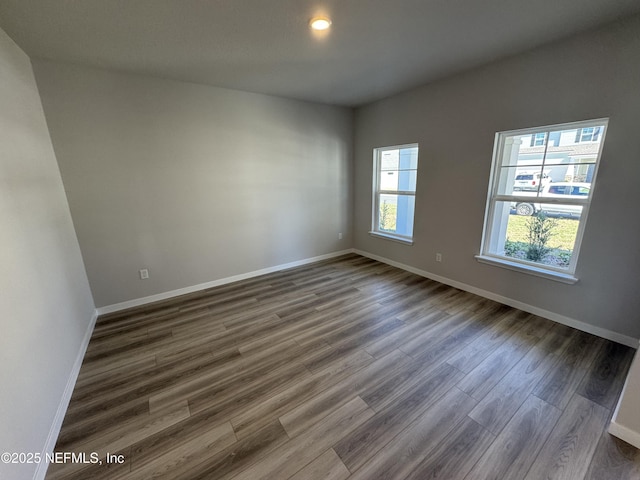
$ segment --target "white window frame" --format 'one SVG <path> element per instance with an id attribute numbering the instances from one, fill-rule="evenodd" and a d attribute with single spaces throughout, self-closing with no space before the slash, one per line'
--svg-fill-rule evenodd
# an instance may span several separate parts
<path id="1" fill-rule="evenodd" d="M 594 193 L 601 156 L 609 121 L 608 117 L 599 119 L 500 132 L 496 133 L 485 214 L 485 219 L 480 254 L 475 257 L 480 262 L 498 266 L 569 284 L 575 284 L 578 280 L 575 275 L 582 240 L 588 217 L 589 209 Z M 600 132 L 600 148 L 597 155 L 588 198 L 556 198 L 538 197 L 537 203 L 572 205 L 579 205 L 583 207 L 580 218 L 570 265 L 566 268 L 556 267 L 500 255 L 491 250 L 501 234 L 499 227 L 496 233 L 496 227 L 500 221 L 496 216 L 496 202 L 531 202 L 531 197 L 518 195 L 515 191 L 511 194 L 498 194 L 499 181 L 506 138 L 514 136 L 534 135 L 547 132 L 546 138 L 548 139 L 552 131 L 588 128 L 596 126 L 605 126 Z M 544 162 L 546 158 L 546 146 L 541 169 L 544 172 Z"/>
<path id="2" fill-rule="evenodd" d="M 385 194 L 413 196 L 415 205 L 415 199 L 416 191 L 392 190 L 383 190 L 380 188 L 381 182 L 381 161 L 383 152 L 393 150 L 399 150 L 409 148 L 418 148 L 419 153 L 419 143 L 412 143 L 406 144 L 382 147 L 374 148 L 373 153 L 373 170 L 372 221 L 370 235 L 396 241 L 404 244 L 413 245 L 413 236 L 406 236 L 382 230 L 379 229 L 379 205 L 380 196 Z M 415 211 L 412 220 L 413 227 L 415 227 Z M 416 173 L 419 166 L 416 166 Z"/>

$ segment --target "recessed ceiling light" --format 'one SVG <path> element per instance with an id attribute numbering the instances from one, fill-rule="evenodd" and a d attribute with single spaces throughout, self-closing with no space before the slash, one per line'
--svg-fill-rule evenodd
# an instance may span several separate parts
<path id="1" fill-rule="evenodd" d="M 330 27 L 332 22 L 331 21 L 328 17 L 315 17 L 311 19 L 309 23 L 311 28 L 315 30 L 320 30 L 318 31 L 326 30 Z"/>

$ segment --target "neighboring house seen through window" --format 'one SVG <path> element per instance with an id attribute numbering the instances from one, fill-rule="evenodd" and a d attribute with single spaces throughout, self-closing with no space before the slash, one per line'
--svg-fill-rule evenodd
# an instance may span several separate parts
<path id="1" fill-rule="evenodd" d="M 543 146 L 545 143 L 546 137 L 546 133 L 542 132 L 544 133 L 540 133 L 533 135 L 531 135 L 530 146 Z"/>
<path id="2" fill-rule="evenodd" d="M 496 138 L 481 250 L 478 261 L 499 265 L 572 284 L 577 280 L 574 276 L 583 232 L 586 224 L 608 119 L 598 120 L 497 133 Z"/>
<path id="3" fill-rule="evenodd" d="M 413 229 L 418 160 L 418 144 L 405 145 L 379 148 L 374 149 L 374 177 L 372 227 L 372 234 L 411 243 L 413 238 Z"/>
<path id="4" fill-rule="evenodd" d="M 576 142 L 594 142 L 598 140 L 601 132 L 602 127 L 597 126 L 595 127 L 587 127 L 578 129 L 576 136 Z"/>

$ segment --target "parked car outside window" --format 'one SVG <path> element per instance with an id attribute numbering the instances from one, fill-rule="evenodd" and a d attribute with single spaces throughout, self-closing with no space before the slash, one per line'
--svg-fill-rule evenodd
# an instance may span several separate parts
<path id="1" fill-rule="evenodd" d="M 559 182 L 545 185 L 538 194 L 534 193 L 523 193 L 523 195 L 536 195 L 536 201 L 527 202 L 523 201 L 511 203 L 511 207 L 515 209 L 518 215 L 533 215 L 541 210 L 547 213 L 567 214 L 580 216 L 584 205 L 577 204 L 539 203 L 546 198 L 553 199 L 561 198 L 570 199 L 577 199 L 589 196 L 591 183 L 579 183 Z"/>
<path id="2" fill-rule="evenodd" d="M 524 172 L 517 174 L 514 183 L 514 191 L 537 191 L 548 184 L 552 181 L 548 174 L 537 172 L 527 173 L 529 172 Z"/>

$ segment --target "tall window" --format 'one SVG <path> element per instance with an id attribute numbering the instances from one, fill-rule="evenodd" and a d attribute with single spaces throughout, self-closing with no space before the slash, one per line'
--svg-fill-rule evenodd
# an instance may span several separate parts
<path id="1" fill-rule="evenodd" d="M 574 275 L 582 236 L 587 219 L 608 120 L 598 120 L 497 133 L 496 138 L 481 251 L 478 260 L 570 283 L 576 282 Z M 590 134 L 589 143 L 576 143 L 576 139 L 584 140 Z M 542 150 L 538 144 L 538 139 L 543 139 Z"/>
<path id="2" fill-rule="evenodd" d="M 411 243 L 413 236 L 413 228 L 418 158 L 418 144 L 395 146 L 374 149 L 374 189 L 372 224 L 372 234 Z"/>

